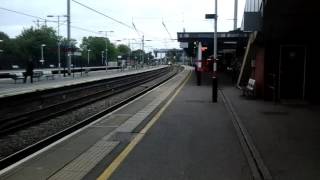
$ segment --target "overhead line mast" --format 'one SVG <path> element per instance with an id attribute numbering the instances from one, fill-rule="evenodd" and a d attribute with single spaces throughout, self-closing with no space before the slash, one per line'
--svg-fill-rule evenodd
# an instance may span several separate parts
<path id="1" fill-rule="evenodd" d="M 67 39 L 68 45 L 67 62 L 67 67 L 68 75 L 71 75 L 71 41 L 70 43 L 71 37 L 71 33 L 70 26 L 71 22 L 70 5 L 70 0 L 67 0 Z"/>

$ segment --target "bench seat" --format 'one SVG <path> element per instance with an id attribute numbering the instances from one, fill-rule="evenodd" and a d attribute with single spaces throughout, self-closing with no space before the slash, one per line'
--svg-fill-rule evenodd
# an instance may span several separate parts
<path id="1" fill-rule="evenodd" d="M 10 77 L 14 80 L 15 84 L 18 80 L 22 80 L 23 82 L 24 78 L 24 74 L 21 72 L 17 73 L 10 74 Z"/>
<path id="2" fill-rule="evenodd" d="M 43 71 L 34 71 L 33 74 L 33 78 L 38 80 L 39 82 L 40 80 L 43 75 Z"/>
<path id="3" fill-rule="evenodd" d="M 243 96 L 249 96 L 254 97 L 255 95 L 255 80 L 251 78 L 250 78 L 248 82 L 247 86 L 243 87 L 242 90 L 243 92 Z"/>
<path id="4" fill-rule="evenodd" d="M 90 69 L 91 68 L 85 68 L 84 73 L 86 74 L 84 75 L 89 75 Z"/>
<path id="5" fill-rule="evenodd" d="M 43 74 L 46 78 L 47 80 L 50 79 L 54 80 L 54 73 L 53 75 L 52 71 L 44 71 Z"/>

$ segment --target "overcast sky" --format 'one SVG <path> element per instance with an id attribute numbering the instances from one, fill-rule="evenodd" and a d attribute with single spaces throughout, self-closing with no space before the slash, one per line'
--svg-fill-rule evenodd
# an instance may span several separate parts
<path id="1" fill-rule="evenodd" d="M 187 32 L 213 32 L 213 20 L 205 20 L 204 15 L 210 13 L 214 13 L 214 0 L 93 0 L 89 1 L 83 0 L 76 0 L 86 5 L 113 18 L 132 26 L 133 21 L 136 28 L 143 32 L 146 40 L 153 40 L 145 42 L 146 50 L 153 48 L 178 48 L 179 44 L 175 41 L 169 40 L 170 38 L 162 23 L 164 22 L 172 38 L 177 39 L 176 33 L 181 32 L 184 27 Z M 87 9 L 72 1 L 71 2 L 71 20 L 72 26 L 80 27 L 93 32 L 85 31 L 73 28 L 71 30 L 71 37 L 77 40 L 80 44 L 83 36 L 103 36 L 103 34 L 95 33 L 101 30 L 106 31 L 114 30 L 114 33 L 109 33 L 108 35 L 112 42 L 121 43 L 115 40 L 130 38 L 141 39 L 135 31 L 103 16 Z M 67 8 L 67 0 L 1 0 L 0 7 L 21 12 L 35 16 L 44 18 L 48 15 L 62 15 L 66 14 Z M 36 19 L 0 9 L 0 30 L 12 37 L 19 35 L 23 28 L 28 28 L 31 26 L 36 26 Z M 218 31 L 228 31 L 233 29 L 233 20 L 234 0 L 218 0 L 218 13 L 219 17 L 218 24 Z M 238 27 L 240 27 L 244 8 L 244 0 L 239 0 L 238 21 Z M 62 24 L 65 18 L 61 18 L 60 35 L 66 36 L 66 23 Z M 48 26 L 57 28 L 57 23 L 48 22 Z M 139 48 L 139 44 L 132 44 L 133 49 Z M 128 44 L 127 40 L 122 43 Z M 57 18 L 51 18 L 53 21 Z"/>

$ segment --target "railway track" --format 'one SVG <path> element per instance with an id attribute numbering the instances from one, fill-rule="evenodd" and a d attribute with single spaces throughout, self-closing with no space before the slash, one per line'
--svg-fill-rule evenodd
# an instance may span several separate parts
<path id="1" fill-rule="evenodd" d="M 166 68 L 160 70 L 137 74 L 129 76 L 96 82 L 92 82 L 71 87 L 55 89 L 43 92 L 35 92 L 24 95 L 1 100 L 1 112 L 2 116 L 0 118 L 0 136 L 14 131 L 20 128 L 40 122 L 73 110 L 99 100 L 113 95 L 131 88 L 149 81 L 163 75 L 170 70 Z"/>
<path id="2" fill-rule="evenodd" d="M 177 67 L 173 68 L 169 68 L 169 67 L 152 72 L 142 73 L 134 76 L 130 76 L 122 78 L 118 78 L 94 83 L 89 83 L 84 87 L 77 86 L 73 88 L 68 87 L 62 91 L 54 91 L 50 90 L 47 94 L 42 92 L 42 94 L 37 98 L 33 98 L 25 100 L 26 106 L 34 105 L 34 107 L 28 107 L 25 111 L 15 115 L 8 115 L 0 120 L 2 124 L 0 127 L 1 133 L 0 137 L 9 136 L 16 131 L 22 130 L 31 126 L 37 126 L 40 122 L 49 121 L 66 113 L 69 113 L 80 108 L 85 108 L 91 104 L 117 95 L 118 94 L 124 93 L 140 86 L 139 92 L 133 93 L 129 93 L 130 95 L 124 98 L 104 109 L 77 122 L 72 125 L 65 128 L 31 144 L 14 152 L 0 158 L 0 170 L 15 162 L 65 136 L 101 117 L 115 109 L 125 104 L 139 96 L 149 91 L 174 76 L 181 69 Z M 42 101 L 42 107 L 36 106 Z M 50 98 L 51 100 L 44 101 L 45 98 Z M 59 102 L 55 98 L 64 100 Z M 148 84 L 149 81 L 154 81 L 154 83 Z"/>

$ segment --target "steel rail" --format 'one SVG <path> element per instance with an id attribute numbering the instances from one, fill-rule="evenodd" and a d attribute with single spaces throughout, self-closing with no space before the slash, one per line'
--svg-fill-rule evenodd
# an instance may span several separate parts
<path id="1" fill-rule="evenodd" d="M 3 169 L 16 162 L 41 149 L 71 133 L 83 127 L 100 118 L 109 113 L 126 104 L 140 96 L 146 93 L 159 86 L 170 79 L 177 74 L 180 70 L 181 69 L 176 69 L 173 73 L 169 74 L 165 79 L 163 79 L 152 86 L 146 88 L 138 93 L 127 98 L 113 105 L 106 109 L 87 118 L 67 128 L 48 137 L 19 151 L 12 154 L 4 158 L 0 159 L 0 169 Z"/>
<path id="2" fill-rule="evenodd" d="M 160 71 L 154 72 L 146 74 L 139 74 L 136 76 L 132 76 L 109 82 L 107 85 L 105 89 L 100 90 L 90 93 L 88 93 L 84 96 L 72 99 L 58 103 L 45 107 L 17 115 L 17 116 L 4 119 L 1 120 L 0 131 L 0 135 L 4 135 L 11 132 L 23 127 L 49 119 L 67 112 L 95 102 L 101 99 L 106 98 L 128 89 L 132 88 L 152 79 L 165 74 L 168 70 L 162 70 Z M 87 88 L 83 87 L 80 91 L 86 91 Z"/>

